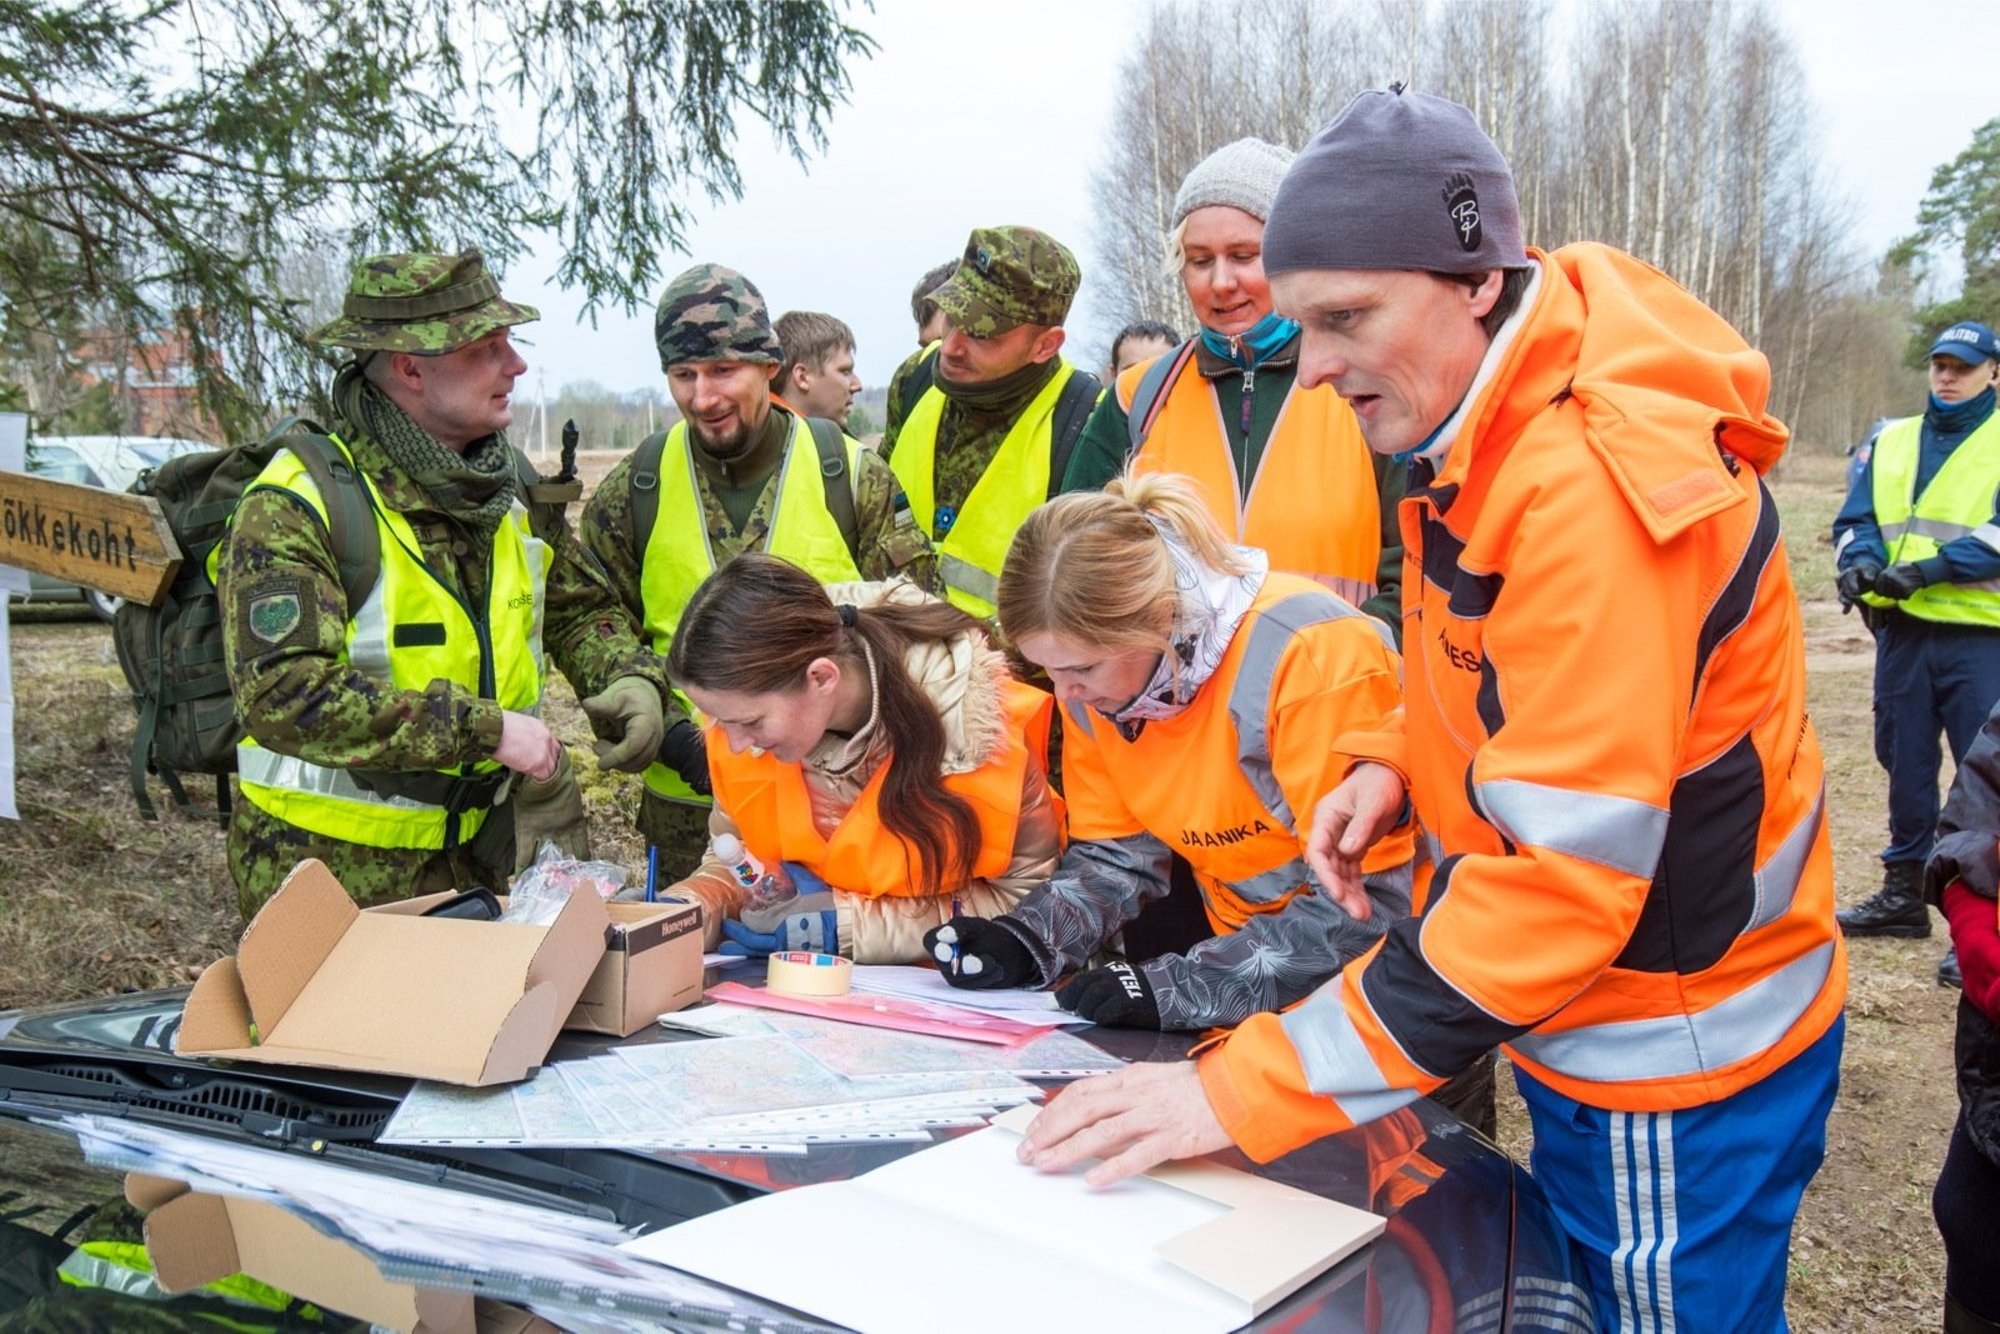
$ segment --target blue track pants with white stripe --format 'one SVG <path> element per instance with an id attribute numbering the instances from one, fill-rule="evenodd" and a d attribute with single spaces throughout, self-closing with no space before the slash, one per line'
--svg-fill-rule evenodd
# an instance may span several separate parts
<path id="1" fill-rule="evenodd" d="M 1517 1084 L 1530 1112 L 1533 1134 L 1531 1169 L 1579 1252 L 1598 1306 L 1600 1329 L 1628 1334 L 1765 1334 L 1787 1330 L 1784 1297 L 1790 1236 L 1803 1191 L 1822 1161 L 1827 1120 L 1837 1087 L 1845 1020 L 1837 1020 L 1827 1034 L 1758 1084 L 1719 1102 L 1668 1113 L 1613 1112 L 1565 1097 L 1516 1068 Z"/>

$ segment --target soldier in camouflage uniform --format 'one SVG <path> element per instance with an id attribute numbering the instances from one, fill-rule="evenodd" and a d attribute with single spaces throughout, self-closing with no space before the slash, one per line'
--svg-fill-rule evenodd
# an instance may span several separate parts
<path id="1" fill-rule="evenodd" d="M 1077 438 L 1100 389 L 1097 379 L 1062 357 L 1063 324 L 1080 282 L 1080 271 L 1068 248 L 1031 227 L 976 228 L 953 275 L 930 295 L 949 323 L 942 343 L 907 360 L 891 384 L 928 384 L 921 394 L 892 392 L 882 450 L 905 487 L 920 523 L 939 549 L 942 578 L 952 602 L 977 616 L 992 617 L 992 591 L 1007 544 L 1029 510 L 1059 491 L 1067 449 Z M 1015 475 L 994 479 L 973 498 L 996 464 Z M 1015 447 L 1001 455 L 1011 436 Z"/>
<path id="2" fill-rule="evenodd" d="M 907 578 L 927 591 L 936 591 L 935 557 L 929 542 L 912 518 L 893 474 L 876 454 L 842 435 L 846 456 L 837 476 L 825 471 L 814 440 L 799 418 L 771 398 L 771 380 L 784 358 L 761 293 L 741 274 L 720 265 L 702 263 L 671 280 L 657 307 L 655 333 L 663 369 L 684 422 L 618 464 L 588 500 L 579 529 L 584 544 L 602 565 L 623 604 L 664 657 L 687 599 L 705 574 L 743 551 L 765 551 L 791 559 L 823 580 Z M 638 831 L 661 852 L 662 872 L 674 879 L 693 871 L 706 848 L 708 774 L 702 732 L 684 713 L 670 721 L 659 768 L 648 774 Z M 636 475 L 657 498 L 651 533 L 641 535 L 634 505 Z M 852 489 L 853 532 L 837 531 L 830 498 L 841 485 Z M 634 466 L 648 452 L 656 463 Z"/>
<path id="3" fill-rule="evenodd" d="M 574 684 L 601 736 L 600 763 L 635 770 L 652 761 L 664 732 L 665 664 L 644 648 L 605 579 L 554 510 L 528 520 L 519 476 L 527 469 L 505 438 L 512 381 L 525 370 L 507 331 L 538 312 L 504 300 L 476 250 L 459 255 L 379 255 L 356 266 L 342 316 L 314 332 L 314 343 L 355 353 L 333 384 L 334 432 L 367 485 L 382 547 L 382 572 L 363 607 L 349 607 L 325 519 L 280 469 L 298 462 L 283 451 L 243 495 L 222 548 L 218 581 L 228 677 L 248 738 L 238 757 L 242 794 L 229 829 L 232 869 L 247 918 L 302 857 L 318 857 L 364 905 L 469 883 L 502 887 L 515 862 L 510 778 L 550 780 L 562 747 L 536 715 L 543 669 L 533 635 Z M 382 830 L 428 820 L 441 834 L 408 847 Z M 397 663 L 439 668 L 420 688 L 390 679 Z M 360 651 L 364 624 L 386 665 Z M 462 845 L 459 830 L 484 820 Z"/>

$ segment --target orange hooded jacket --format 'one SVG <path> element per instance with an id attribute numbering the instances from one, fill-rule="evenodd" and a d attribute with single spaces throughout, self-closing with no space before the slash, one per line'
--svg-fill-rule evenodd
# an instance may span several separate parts
<path id="1" fill-rule="evenodd" d="M 1206 1094 L 1236 1143 L 1260 1160 L 1393 1110 L 1501 1043 L 1533 1077 L 1589 1105 L 1636 1111 L 1700 1106 L 1747 1088 L 1821 1037 L 1840 1013 L 1846 960 L 1836 925 L 1820 749 L 1806 714 L 1802 625 L 1771 498 L 1759 479 L 1781 455 L 1786 432 L 1764 409 L 1769 367 L 1726 323 L 1658 271 L 1605 246 L 1579 245 L 1541 256 L 1539 281 L 1488 353 L 1433 480 L 1415 476 L 1400 514 L 1405 542 L 1405 710 L 1399 726 L 1334 744 L 1403 773 L 1438 865 L 1415 916 L 1292 1013 L 1255 1016 L 1201 1062 Z"/>

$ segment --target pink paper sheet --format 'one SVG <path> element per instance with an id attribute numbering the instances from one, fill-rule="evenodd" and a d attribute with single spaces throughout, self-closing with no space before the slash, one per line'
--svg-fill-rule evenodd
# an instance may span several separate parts
<path id="1" fill-rule="evenodd" d="M 922 1034 L 1006 1046 L 1018 1046 L 1051 1031 L 1050 1026 L 1027 1024 L 946 1005 L 889 997 L 853 996 L 838 998 L 807 998 L 786 996 L 734 982 L 723 982 L 706 991 L 707 999 Z"/>

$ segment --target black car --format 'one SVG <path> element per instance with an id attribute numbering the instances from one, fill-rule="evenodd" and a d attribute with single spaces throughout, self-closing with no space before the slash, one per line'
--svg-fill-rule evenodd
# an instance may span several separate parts
<path id="1" fill-rule="evenodd" d="M 802 1158 L 578 1149 L 402 1149 L 374 1142 L 411 1083 L 394 1077 L 184 1059 L 172 1049 L 185 991 L 164 991 L 0 1013 L 0 1201 L 10 1192 L 57 1221 L 92 1191 L 117 1193 L 116 1178 L 80 1167 L 53 1119 L 78 1112 L 166 1127 L 267 1152 L 274 1177 L 299 1156 L 365 1173 L 527 1203 L 649 1231 L 774 1190 L 852 1177 L 922 1146 L 909 1144 L 816 1145 Z M 1314 1143 L 1256 1171 L 1306 1190 L 1386 1214 L 1386 1235 L 1266 1313 L 1254 1327 L 1276 1329 L 1542 1331 L 1585 1334 L 1594 1327 L 1590 1301 L 1568 1247 L 1534 1181 L 1488 1141 L 1435 1105 L 1423 1100 L 1379 1123 Z M 823 1328 L 820 1321 L 743 1297 L 728 1312 L 638 1300 L 614 1291 L 549 1293 L 497 1262 L 449 1271 L 401 1255 L 371 1255 L 386 1272 L 526 1304 L 561 1321 L 564 1312 L 624 1313 L 661 1328 Z M 1100 1028 L 1081 1031 L 1111 1053 L 1130 1060 L 1182 1060 L 1189 1042 L 1182 1036 Z M 564 1033 L 551 1059 L 597 1054 L 612 1040 Z M 626 1042 L 697 1040 L 655 1029 Z M 1251 1167 L 1232 1151 L 1217 1160 Z"/>

